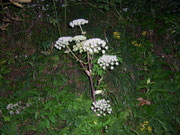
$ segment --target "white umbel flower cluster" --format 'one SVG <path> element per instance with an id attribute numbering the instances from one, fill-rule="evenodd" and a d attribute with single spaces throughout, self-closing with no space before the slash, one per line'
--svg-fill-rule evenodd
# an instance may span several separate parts
<path id="1" fill-rule="evenodd" d="M 60 49 L 67 47 L 65 46 L 70 44 L 68 43 L 73 41 L 73 38 L 69 36 L 70 37 L 61 37 L 56 41 L 55 46 L 57 49 L 62 50 Z"/>
<path id="2" fill-rule="evenodd" d="M 90 108 L 92 109 L 94 113 L 96 113 L 97 116 L 106 116 L 106 114 L 111 114 L 112 110 L 110 103 L 110 101 L 108 100 L 106 101 L 105 99 L 101 99 L 96 102 L 93 102 L 93 107 Z"/>
<path id="3" fill-rule="evenodd" d="M 24 110 L 26 108 L 30 106 L 29 104 L 24 104 L 20 101 L 14 104 L 11 103 L 7 105 L 6 109 L 9 111 L 10 115 L 15 115 L 20 114 L 20 112 Z"/>
<path id="4" fill-rule="evenodd" d="M 78 43 L 87 39 L 85 36 L 82 35 L 78 35 L 74 37 L 73 36 L 73 40 L 77 43 Z"/>
<path id="5" fill-rule="evenodd" d="M 106 46 L 106 42 L 105 41 L 100 39 L 101 38 L 93 38 L 91 39 L 86 40 L 83 44 L 83 48 L 84 52 L 89 52 L 90 54 L 99 53 L 100 51 L 104 54 L 106 52 L 104 51 L 108 49 L 108 46 Z"/>
<path id="6" fill-rule="evenodd" d="M 77 20 L 73 20 L 72 23 L 71 21 L 69 25 L 72 27 L 76 26 L 80 26 L 88 23 L 88 20 L 82 19 L 75 19 Z"/>
<path id="7" fill-rule="evenodd" d="M 111 71 L 112 70 L 114 69 L 114 65 L 119 65 L 117 57 L 114 55 L 104 55 L 98 59 L 98 62 L 97 62 L 100 66 L 101 67 L 102 67 L 105 71 L 106 67 L 110 67 Z"/>

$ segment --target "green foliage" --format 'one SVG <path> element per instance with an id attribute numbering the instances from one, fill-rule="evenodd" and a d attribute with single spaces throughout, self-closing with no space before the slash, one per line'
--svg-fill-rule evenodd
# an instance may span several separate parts
<path id="1" fill-rule="evenodd" d="M 66 10 L 59 1 L 54 4 L 51 0 L 43 2 L 38 0 L 28 5 L 21 11 L 12 5 L 8 5 L 8 10 L 2 10 L 0 14 L 5 15 L 10 19 L 9 25 L 6 31 L 2 31 L 0 41 L 1 45 L 0 64 L 0 131 L 2 135 L 29 134 L 36 134 L 89 135 L 100 135 L 104 134 L 111 135 L 115 134 L 130 135 L 165 135 L 174 135 L 179 133 L 180 117 L 180 103 L 179 99 L 180 93 L 180 86 L 179 59 L 180 53 L 179 46 L 179 18 L 174 10 L 180 1 L 160 0 L 161 1 L 145 0 L 136 1 L 130 0 L 88 0 L 79 2 L 67 1 L 68 3 Z M 111 48 L 110 52 L 119 55 L 123 63 L 105 74 L 103 70 L 96 65 L 97 59 L 93 60 L 93 82 L 101 81 L 101 85 L 95 84 L 96 90 L 103 90 L 104 93 L 98 97 L 110 99 L 113 109 L 112 114 L 102 117 L 97 117 L 91 110 L 91 102 L 89 90 L 90 89 L 88 80 L 84 73 L 80 72 L 79 67 L 70 57 L 66 57 L 63 52 L 58 52 L 52 48 L 54 42 L 59 37 L 60 31 L 63 36 L 69 35 L 73 36 L 78 33 L 77 29 L 73 30 L 66 27 L 70 21 L 79 18 L 83 18 L 89 20 L 89 25 L 84 27 L 88 33 L 87 38 L 98 37 L 109 40 L 108 46 Z M 21 101 L 23 106 L 30 105 L 16 115 L 11 115 L 7 108 L 8 104 L 14 104 Z M 22 22 L 13 21 L 11 16 L 7 16 L 13 12 L 13 16 L 22 17 Z M 150 102 L 150 104 L 144 104 L 138 100 L 139 97 Z M 114 32 L 118 32 L 120 37 L 113 36 Z M 2 16 L 0 19 L 4 22 L 0 24 L 6 24 Z M 41 9 L 47 8 L 41 14 Z M 128 8 L 127 13 L 122 9 Z M 38 14 L 43 16 L 37 19 Z M 29 53 L 35 49 L 35 53 Z M 96 79 L 95 74 L 99 75 Z M 81 54 L 80 57 L 85 58 Z M 144 125 L 147 121 L 149 123 Z"/>

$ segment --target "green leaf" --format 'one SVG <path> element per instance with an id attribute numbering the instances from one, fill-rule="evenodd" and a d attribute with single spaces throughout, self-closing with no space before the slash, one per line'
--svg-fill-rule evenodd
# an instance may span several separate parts
<path id="1" fill-rule="evenodd" d="M 57 122 L 56 121 L 55 117 L 52 115 L 48 115 L 49 120 L 53 123 Z"/>
<path id="2" fill-rule="evenodd" d="M 0 65 L 3 65 L 6 61 L 6 59 L 2 59 L 1 61 L 0 59 Z"/>
<path id="3" fill-rule="evenodd" d="M 6 122 L 10 122 L 10 117 L 6 116 L 4 116 L 4 121 Z"/>
<path id="4" fill-rule="evenodd" d="M 36 112 L 35 115 L 35 119 L 37 119 L 39 114 L 39 112 Z"/>
<path id="5" fill-rule="evenodd" d="M 50 126 L 50 121 L 47 119 L 45 119 L 46 128 L 48 128 L 49 130 Z"/>

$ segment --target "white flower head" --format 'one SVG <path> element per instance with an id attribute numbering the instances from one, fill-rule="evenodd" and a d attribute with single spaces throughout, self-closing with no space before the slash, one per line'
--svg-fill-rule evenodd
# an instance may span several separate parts
<path id="1" fill-rule="evenodd" d="M 5 108 L 8 110 L 13 109 L 13 104 L 11 103 L 12 104 L 7 104 L 9 105 Z"/>
<path id="2" fill-rule="evenodd" d="M 85 36 L 82 35 L 78 35 L 74 37 L 73 36 L 73 40 L 77 43 L 78 43 L 87 39 Z"/>
<path id="3" fill-rule="evenodd" d="M 21 110 L 22 112 L 26 107 L 30 107 L 26 105 L 28 104 L 22 104 L 24 103 L 20 101 L 14 104 L 12 104 L 12 103 L 7 105 L 6 109 L 9 111 L 10 115 L 16 115 L 20 114 Z"/>
<path id="4" fill-rule="evenodd" d="M 97 116 L 106 116 L 106 114 L 110 114 L 112 111 L 111 105 L 109 104 L 109 100 L 106 101 L 105 99 L 101 99 L 96 102 L 93 102 L 93 107 L 91 107 L 91 110 L 93 108 L 94 114 L 95 112 Z"/>
<path id="5" fill-rule="evenodd" d="M 102 67 L 105 71 L 106 67 L 109 67 L 109 65 L 119 65 L 117 57 L 114 55 L 103 55 L 103 56 L 99 58 L 97 63 L 101 66 L 99 67 Z M 113 70 L 114 68 L 114 66 L 110 66 L 110 69 Z M 103 68 L 102 66 L 103 64 Z"/>
<path id="6" fill-rule="evenodd" d="M 88 23 L 88 20 L 82 19 L 75 19 L 77 20 L 73 20 L 72 23 L 71 21 L 69 25 L 72 27 L 77 26 L 83 25 Z"/>
<path id="7" fill-rule="evenodd" d="M 89 52 L 90 54 L 99 53 L 101 51 L 103 53 L 105 53 L 105 51 L 101 49 L 105 49 L 105 46 L 107 49 L 106 44 L 106 42 L 105 41 L 100 39 L 101 38 L 91 38 L 93 39 L 89 39 L 85 41 L 84 40 L 83 47 L 84 52 Z"/>
<path id="8" fill-rule="evenodd" d="M 57 49 L 61 50 L 61 49 L 66 47 L 67 44 L 68 46 L 70 41 L 71 43 L 73 40 L 73 38 L 69 36 L 67 37 L 61 37 L 56 41 L 55 46 Z"/>

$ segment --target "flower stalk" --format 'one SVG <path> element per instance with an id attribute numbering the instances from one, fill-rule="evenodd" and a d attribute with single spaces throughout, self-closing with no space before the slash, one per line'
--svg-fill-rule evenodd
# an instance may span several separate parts
<path id="1" fill-rule="evenodd" d="M 92 78 L 92 70 L 91 59 L 89 54 L 87 51 L 88 65 L 90 75 L 89 76 L 91 88 L 92 98 L 93 98 L 93 102 L 95 102 L 95 95 L 94 86 Z"/>
<path id="2" fill-rule="evenodd" d="M 83 63 L 84 62 L 80 60 L 72 51 L 67 44 L 66 46 L 75 59 L 79 62 L 81 66 L 88 76 L 90 76 L 90 73 L 87 69 Z"/>

